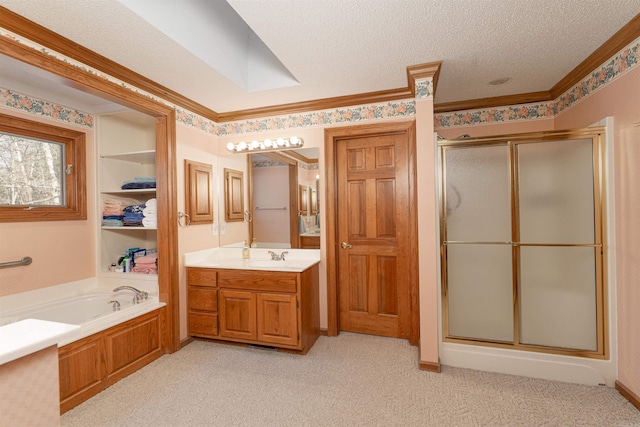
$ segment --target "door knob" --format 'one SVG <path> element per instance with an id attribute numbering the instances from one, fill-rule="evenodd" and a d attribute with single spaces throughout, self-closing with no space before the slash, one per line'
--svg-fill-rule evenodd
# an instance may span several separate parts
<path id="1" fill-rule="evenodd" d="M 341 248 L 344 249 L 351 249 L 352 247 L 352 245 L 345 242 L 342 242 L 341 244 Z"/>

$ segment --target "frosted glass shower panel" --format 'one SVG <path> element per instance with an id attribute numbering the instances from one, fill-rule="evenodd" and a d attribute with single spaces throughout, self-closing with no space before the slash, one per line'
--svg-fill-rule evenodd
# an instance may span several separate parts
<path id="1" fill-rule="evenodd" d="M 444 159 L 446 178 L 445 194 L 446 212 L 446 241 L 483 242 L 511 242 L 511 212 L 509 178 L 510 174 L 509 149 L 505 144 L 500 146 L 446 147 Z"/>
<path id="2" fill-rule="evenodd" d="M 518 144 L 519 200 L 520 242 L 527 243 L 593 244 L 595 240 L 594 224 L 593 145 L 591 138 L 565 141 L 551 141 L 532 144 Z"/>
<path id="3" fill-rule="evenodd" d="M 596 295 L 597 289 L 595 265 L 596 261 L 595 248 L 591 247 L 521 247 L 521 269 L 519 290 L 520 294 L 520 343 L 584 350 L 597 351 L 597 330 Z"/>
<path id="4" fill-rule="evenodd" d="M 513 319 L 512 250 L 511 245 L 456 244 L 447 246 L 447 290 L 448 312 L 448 336 L 509 342 L 513 340 Z"/>

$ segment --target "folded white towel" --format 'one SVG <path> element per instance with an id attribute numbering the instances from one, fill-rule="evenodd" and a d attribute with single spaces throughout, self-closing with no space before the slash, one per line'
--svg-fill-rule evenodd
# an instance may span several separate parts
<path id="1" fill-rule="evenodd" d="M 145 207 L 142 212 L 145 217 L 157 217 L 157 209 L 155 208 Z"/>
<path id="2" fill-rule="evenodd" d="M 150 199 L 145 202 L 146 207 L 152 207 L 157 208 L 157 200 L 154 198 Z"/>
<path id="3" fill-rule="evenodd" d="M 142 219 L 142 224 L 144 227 L 151 228 L 157 228 L 157 219 L 155 218 L 150 218 L 146 217 Z"/>

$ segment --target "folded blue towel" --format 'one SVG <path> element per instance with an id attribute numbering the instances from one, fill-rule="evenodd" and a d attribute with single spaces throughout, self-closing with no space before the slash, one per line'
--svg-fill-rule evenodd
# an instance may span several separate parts
<path id="1" fill-rule="evenodd" d="M 125 215 L 133 213 L 136 214 L 142 214 L 146 206 L 144 203 L 140 204 L 127 206 L 122 210 Z"/>

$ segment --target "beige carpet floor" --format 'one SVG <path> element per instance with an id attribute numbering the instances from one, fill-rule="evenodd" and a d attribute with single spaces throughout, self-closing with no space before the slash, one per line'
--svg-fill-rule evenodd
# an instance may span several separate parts
<path id="1" fill-rule="evenodd" d="M 315 426 L 640 426 L 640 412 L 612 388 L 587 386 L 456 368 L 444 366 L 441 374 L 418 370 L 418 350 L 402 340 L 347 333 L 335 337 L 321 337 L 306 357 L 260 349 L 196 341 L 174 354 L 164 356 L 62 416 L 62 426 Z"/>

